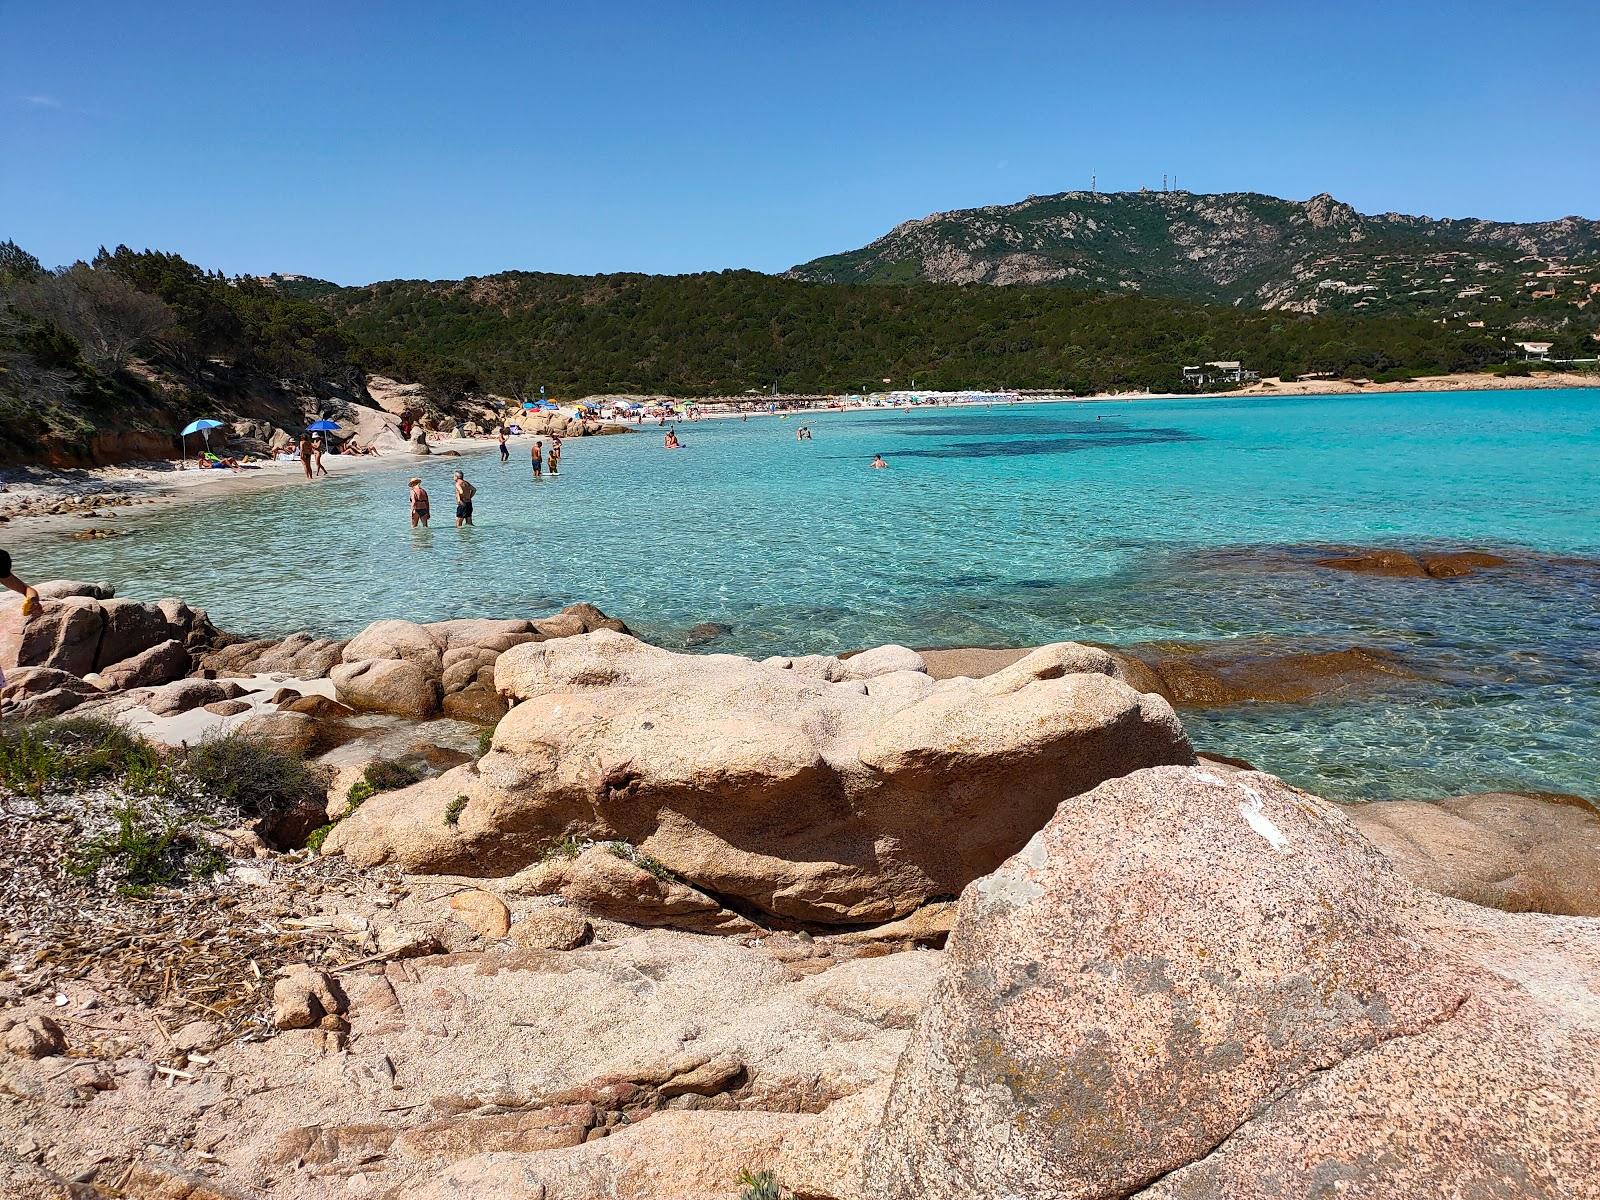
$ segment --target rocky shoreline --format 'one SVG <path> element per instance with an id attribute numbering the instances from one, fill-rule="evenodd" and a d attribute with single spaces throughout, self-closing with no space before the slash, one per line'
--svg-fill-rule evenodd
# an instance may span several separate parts
<path id="1" fill-rule="evenodd" d="M 1600 1154 L 1600 1119 L 1587 1101 L 1600 1065 L 1600 816 L 1586 802 L 1511 794 L 1336 806 L 1241 765 L 1196 755 L 1166 693 L 1198 690 L 1162 663 L 1067 642 L 1026 651 L 916 652 L 903 647 L 761 661 L 651 647 L 592 605 L 527 620 L 378 621 L 353 639 L 239 639 L 182 601 L 125 601 L 101 586 L 56 582 L 33 617 L 0 604 L 7 721 L 97 717 L 136 729 L 179 765 L 223 735 L 308 767 L 322 781 L 297 809 L 196 832 L 221 857 L 192 881 L 131 896 L 59 870 L 92 820 L 115 822 L 116 785 L 12 793 L 6 894 L 0 991 L 0 1181 L 21 1195 L 241 1200 L 362 1196 L 462 1200 L 792 1196 L 820 1200 L 1018 1195 L 1312 1197 L 1334 1178 L 1354 1194 L 1586 1195 Z"/>

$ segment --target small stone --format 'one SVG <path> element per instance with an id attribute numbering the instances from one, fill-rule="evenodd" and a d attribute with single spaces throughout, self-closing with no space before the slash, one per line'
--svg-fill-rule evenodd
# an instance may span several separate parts
<path id="1" fill-rule="evenodd" d="M 509 908 L 500 900 L 486 891 L 470 890 L 451 896 L 450 906 L 459 920 L 480 935 L 493 938 L 504 938 L 510 930 L 511 920 Z"/>
<path id="2" fill-rule="evenodd" d="M 23 1058 L 37 1059 L 60 1054 L 66 1049 L 66 1038 L 60 1026 L 50 1017 L 43 1015 L 36 1015 L 13 1024 L 5 1032 L 5 1048 L 11 1053 Z"/>
<path id="3" fill-rule="evenodd" d="M 273 994 L 273 1021 L 278 1029 L 304 1029 L 318 1026 L 325 1016 L 341 1014 L 347 1011 L 348 1002 L 337 982 L 325 973 L 303 965 L 289 967 L 275 984 Z"/>
<path id="4" fill-rule="evenodd" d="M 71 1068 L 67 1074 L 67 1080 L 72 1086 L 87 1091 L 105 1091 L 114 1090 L 116 1085 L 112 1077 L 103 1065 L 96 1063 L 86 1063 Z"/>
<path id="5" fill-rule="evenodd" d="M 573 949 L 586 943 L 592 938 L 593 930 L 590 922 L 580 914 L 566 907 L 544 906 L 532 910 L 512 927 L 512 938 L 521 946 L 528 949 L 543 949 L 561 951 Z"/>

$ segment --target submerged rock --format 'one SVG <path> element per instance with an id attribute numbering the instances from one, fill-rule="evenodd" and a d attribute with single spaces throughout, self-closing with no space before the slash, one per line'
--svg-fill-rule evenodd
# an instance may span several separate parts
<path id="1" fill-rule="evenodd" d="M 1267 776 L 1160 767 L 1113 781 L 1063 804 L 1046 827 L 999 870 L 965 889 L 943 978 L 899 1065 L 881 1124 L 867 1151 L 861 1194 L 895 1200 L 954 1194 L 969 1197 L 1311 1198 L 1336 1190 L 1355 1195 L 1552 1197 L 1590 1193 L 1600 1136 L 1600 1111 L 1589 1101 L 1600 1062 L 1600 1020 L 1579 981 L 1600 979 L 1600 929 L 1539 917 L 1513 917 L 1439 898 L 1406 884 L 1338 809 Z"/>
<path id="2" fill-rule="evenodd" d="M 911 651 L 896 647 L 840 659 L 753 661 L 732 656 L 674 654 L 611 631 L 513 647 L 496 664 L 496 686 L 518 702 L 496 730 L 492 749 L 477 765 L 369 802 L 335 829 L 325 845 L 364 865 L 393 860 L 409 870 L 479 875 L 508 874 L 537 861 L 563 836 L 628 843 L 675 879 L 713 897 L 807 922 L 860 923 L 892 919 L 957 891 L 1020 847 L 1064 799 L 1143 766 L 1194 761 L 1171 707 L 1114 679 L 1106 652 L 1070 645 L 1046 647 L 989 680 L 934 683 Z"/>
<path id="3" fill-rule="evenodd" d="M 1315 560 L 1318 566 L 1354 573 L 1413 578 L 1452 578 L 1509 565 L 1512 560 L 1502 555 L 1476 550 L 1415 553 L 1388 548 L 1342 550 Z"/>
<path id="4" fill-rule="evenodd" d="M 1380 801 L 1348 805 L 1345 810 L 1356 826 L 1384 852 L 1404 876 L 1433 891 L 1511 912 L 1539 912 L 1572 916 L 1600 917 L 1600 813 L 1583 800 L 1498 793 L 1431 801 Z"/>

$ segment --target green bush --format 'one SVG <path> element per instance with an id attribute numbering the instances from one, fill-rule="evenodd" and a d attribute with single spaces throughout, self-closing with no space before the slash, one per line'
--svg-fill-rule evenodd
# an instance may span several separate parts
<path id="1" fill-rule="evenodd" d="M 491 751 L 495 729 L 491 727 L 480 731 L 478 742 L 478 757 L 481 758 Z"/>
<path id="2" fill-rule="evenodd" d="M 626 842 L 614 841 L 606 844 L 606 848 L 615 856 L 630 862 L 644 870 L 655 878 L 665 881 L 677 880 L 677 875 L 657 859 Z"/>
<path id="3" fill-rule="evenodd" d="M 66 788 L 131 777 L 131 790 L 159 791 L 171 784 L 158 751 L 119 725 L 94 718 L 63 718 L 27 724 L 0 726 L 0 786 L 37 795 L 52 787 Z"/>
<path id="4" fill-rule="evenodd" d="M 778 1183 L 771 1171 L 761 1171 L 752 1173 L 747 1169 L 740 1172 L 737 1182 L 741 1188 L 740 1200 L 780 1200 L 780 1189 Z"/>
<path id="5" fill-rule="evenodd" d="M 312 830 L 306 840 L 306 848 L 314 852 L 320 853 L 322 847 L 328 835 L 335 826 L 331 823 L 327 823 Z"/>
<path id="6" fill-rule="evenodd" d="M 569 835 L 547 845 L 540 856 L 540 862 L 548 862 L 559 859 L 569 860 L 577 857 L 590 844 L 575 836 Z"/>
<path id="7" fill-rule="evenodd" d="M 397 790 L 419 782 L 423 776 L 416 768 L 397 761 L 380 761 L 369 764 L 365 769 L 362 778 L 350 787 L 346 797 L 352 811 L 368 799 L 381 792 Z"/>
<path id="8" fill-rule="evenodd" d="M 175 814 L 128 799 L 117 809 L 117 827 L 85 842 L 70 854 L 65 865 L 69 873 L 84 879 L 108 878 L 115 881 L 120 894 L 142 895 L 159 886 L 175 886 L 186 881 L 211 875 L 224 868 L 226 860 L 219 852 L 195 838 Z"/>
<path id="9" fill-rule="evenodd" d="M 272 750 L 251 739 L 230 734 L 203 742 L 188 751 L 184 764 L 186 773 L 209 798 L 231 807 L 246 817 L 271 819 L 325 802 L 327 774 L 298 758 Z"/>
<path id="10" fill-rule="evenodd" d="M 447 805 L 444 815 L 444 820 L 447 825 L 453 827 L 458 825 L 460 816 L 469 802 L 469 798 L 464 795 L 459 795 Z"/>
<path id="11" fill-rule="evenodd" d="M 396 790 L 415 784 L 421 780 L 423 774 L 415 767 L 396 761 L 378 761 L 369 765 L 364 772 L 364 779 L 371 784 L 376 792 Z"/>

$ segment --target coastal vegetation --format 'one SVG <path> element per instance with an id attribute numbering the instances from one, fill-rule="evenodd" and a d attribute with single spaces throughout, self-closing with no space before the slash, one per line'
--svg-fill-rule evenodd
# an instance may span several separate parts
<path id="1" fill-rule="evenodd" d="M 813 284 L 745 270 L 668 277 L 626 274 L 587 277 L 517 272 L 453 282 L 397 281 L 327 293 L 322 299 L 378 371 L 448 392 L 487 390 L 515 396 L 542 384 L 559 394 L 651 392 L 690 396 L 762 391 L 848 393 L 892 387 L 939 389 L 1002 387 L 1057 389 L 1078 393 L 1122 389 L 1185 390 L 1182 366 L 1217 359 L 1240 360 L 1263 375 L 1322 373 L 1369 378 L 1387 372 L 1429 373 L 1479 370 L 1506 358 L 1501 339 L 1482 330 L 1446 327 L 1421 318 L 1306 315 L 1057 288 L 986 288 L 936 284 Z"/>
<path id="2" fill-rule="evenodd" d="M 0 244 L 0 455 L 31 461 L 82 462 L 117 457 L 118 448 L 165 452 L 177 427 L 222 406 L 241 415 L 278 414 L 298 409 L 300 395 L 329 395 L 363 386 L 354 344 L 325 309 L 249 278 L 232 278 L 200 268 L 173 254 L 101 249 L 91 260 L 48 271 L 32 254 L 10 241 Z"/>

